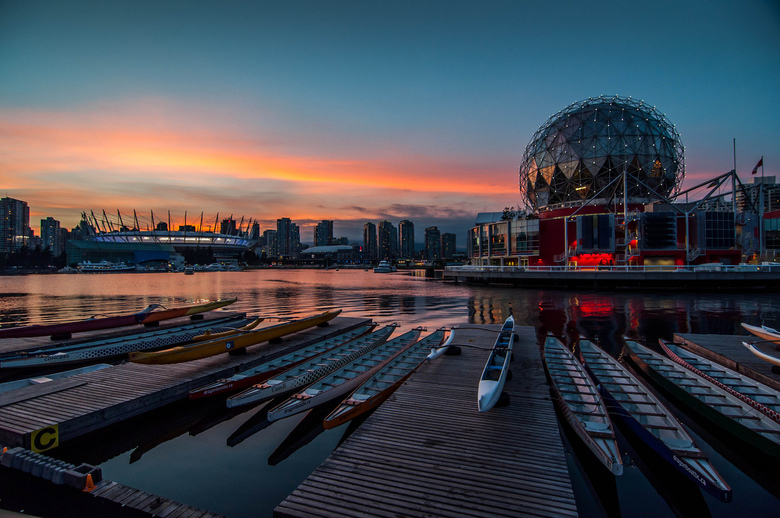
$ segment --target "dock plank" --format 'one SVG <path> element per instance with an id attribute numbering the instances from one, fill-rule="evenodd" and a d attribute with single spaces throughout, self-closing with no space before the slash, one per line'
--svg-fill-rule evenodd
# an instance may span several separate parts
<path id="1" fill-rule="evenodd" d="M 478 379 L 500 326 L 482 326 L 457 331 L 453 343 L 463 347 L 461 356 L 445 356 L 425 364 L 291 494 L 273 511 L 276 517 L 311 517 L 352 516 L 356 517 L 435 516 L 449 517 L 482 516 L 577 516 L 577 510 L 556 417 L 545 378 L 533 328 L 519 328 L 512 368 L 515 375 L 504 387 L 510 398 L 510 405 L 481 413 L 477 409 L 477 391 Z"/>

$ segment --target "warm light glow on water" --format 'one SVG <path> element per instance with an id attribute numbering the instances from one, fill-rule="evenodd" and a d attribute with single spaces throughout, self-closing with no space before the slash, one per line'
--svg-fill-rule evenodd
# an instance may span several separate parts
<path id="1" fill-rule="evenodd" d="M 0 323 L 25 325 L 135 312 L 154 302 L 174 307 L 199 300 L 238 297 L 238 302 L 226 310 L 279 318 L 301 316 L 332 308 L 342 308 L 345 316 L 370 318 L 381 324 L 399 322 L 402 331 L 421 324 L 431 331 L 443 325 L 501 323 L 511 311 L 520 325 L 535 327 L 538 337 L 549 331 L 572 339 L 580 334 L 599 339 L 606 349 L 617 355 L 622 334 L 653 341 L 680 333 L 742 334 L 741 321 L 780 328 L 780 295 L 658 292 L 647 293 L 549 290 L 453 285 L 404 274 L 379 274 L 362 270 L 270 270 L 238 272 L 200 272 L 190 276 L 179 273 L 87 275 L 43 275 L 0 278 Z M 300 433 L 298 450 L 282 448 L 305 417 L 301 415 L 283 419 L 227 445 L 263 406 L 255 406 L 238 415 L 226 412 L 223 401 L 198 401 L 176 404 L 61 447 L 52 454 L 76 462 L 101 463 L 105 478 L 234 518 L 270 516 L 274 507 L 290 494 L 334 449 L 347 431 L 347 425 L 309 437 Z M 712 516 L 767 515 L 780 505 L 779 501 L 702 441 L 698 441 L 734 490 L 734 502 L 724 505 L 705 495 L 704 502 Z M 635 465 L 629 461 L 624 476 L 616 480 L 620 508 L 624 516 L 673 516 L 674 512 Z M 594 508 L 575 472 L 572 476 L 578 491 L 582 515 L 590 515 Z"/>

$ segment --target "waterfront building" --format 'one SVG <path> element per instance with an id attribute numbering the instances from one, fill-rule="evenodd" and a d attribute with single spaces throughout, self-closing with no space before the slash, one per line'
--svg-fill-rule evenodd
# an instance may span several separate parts
<path id="1" fill-rule="evenodd" d="M 436 226 L 425 228 L 425 259 L 431 261 L 440 260 L 442 257 L 441 242 L 441 234 Z"/>
<path id="2" fill-rule="evenodd" d="M 403 220 L 399 223 L 400 257 L 406 259 L 413 259 L 415 255 L 414 226 L 413 222 L 407 220 Z"/>
<path id="3" fill-rule="evenodd" d="M 452 259 L 456 252 L 456 234 L 452 233 L 443 233 L 441 236 L 441 251 L 443 259 Z"/>
<path id="4" fill-rule="evenodd" d="M 375 224 L 371 222 L 365 222 L 363 230 L 363 248 L 365 256 L 369 261 L 373 261 L 377 260 L 378 254 L 377 229 Z"/>
<path id="5" fill-rule="evenodd" d="M 466 240 L 471 265 L 522 266 L 572 266 L 588 268 L 603 266 L 660 266 L 711 263 L 736 264 L 745 260 L 755 260 L 761 245 L 751 236 L 758 235 L 759 217 L 735 211 L 735 192 L 730 202 L 723 194 L 684 204 L 687 194 L 697 188 L 734 184 L 735 170 L 681 192 L 685 171 L 683 146 L 676 130 L 658 110 L 642 102 L 628 98 L 603 96 L 575 103 L 554 115 L 535 133 L 525 151 L 519 171 L 521 196 L 526 207 L 518 210 L 508 208 L 501 212 L 479 214 Z M 771 211 L 763 219 L 771 218 Z"/>
<path id="6" fill-rule="evenodd" d="M 8 197 L 0 199 L 0 253 L 9 253 L 20 250 L 22 246 L 27 245 L 31 231 L 29 224 L 29 208 L 26 202 Z"/>
<path id="7" fill-rule="evenodd" d="M 325 266 L 352 265 L 363 264 L 366 260 L 364 254 L 359 245 L 353 245 L 335 244 L 337 245 L 319 246 L 310 247 L 300 253 L 300 259 L 301 263 L 308 264 L 315 264 Z"/>
<path id="8" fill-rule="evenodd" d="M 333 244 L 333 220 L 323 220 L 315 226 L 314 237 L 314 246 L 328 246 Z"/>
<path id="9" fill-rule="evenodd" d="M 378 253 L 378 258 L 381 260 L 390 260 L 395 258 L 397 247 L 397 229 L 388 220 L 382 220 L 378 226 L 378 239 L 377 243 Z M 396 245 L 392 246 L 395 240 Z"/>
<path id="10" fill-rule="evenodd" d="M 48 217 L 40 221 L 42 248 L 44 249 L 48 248 L 54 257 L 61 255 L 64 251 L 64 243 L 62 240 L 62 236 L 60 222 L 51 217 Z"/>

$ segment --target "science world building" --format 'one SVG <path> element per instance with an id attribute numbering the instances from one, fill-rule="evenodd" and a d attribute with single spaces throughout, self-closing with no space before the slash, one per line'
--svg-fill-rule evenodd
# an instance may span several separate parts
<path id="1" fill-rule="evenodd" d="M 627 266 L 678 266 L 707 263 L 736 264 L 766 257 L 766 241 L 764 218 L 772 218 L 771 197 L 756 196 L 755 191 L 764 185 L 742 185 L 734 170 L 701 184 L 710 188 L 710 194 L 731 187 L 731 197 L 707 195 L 697 201 L 687 201 L 688 193 L 699 186 L 681 191 L 685 168 L 684 147 L 676 129 L 659 110 L 641 101 L 619 96 L 602 96 L 573 103 L 553 116 L 537 130 L 525 150 L 519 170 L 519 183 L 522 206 L 496 213 L 480 213 L 468 237 L 468 252 L 472 266 L 562 266 L 584 268 Z M 737 204 L 735 200 L 762 200 L 756 203 Z"/>

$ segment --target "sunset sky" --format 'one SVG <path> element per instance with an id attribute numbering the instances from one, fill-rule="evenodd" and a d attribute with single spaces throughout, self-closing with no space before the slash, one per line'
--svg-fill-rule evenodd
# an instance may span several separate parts
<path id="1" fill-rule="evenodd" d="M 657 107 L 677 128 L 686 149 L 686 186 L 733 169 L 733 142 L 736 138 L 737 170 L 744 181 L 762 155 L 767 176 L 780 174 L 780 4 L 774 0 L 626 1 L 263 1 L 0 1 L 0 195 L 27 201 L 37 236 L 40 219 L 51 215 L 69 229 L 79 222 L 81 211 L 166 216 L 169 210 L 175 223 L 217 216 L 260 220 L 262 230 L 275 227 L 276 218 L 289 217 L 302 227 L 302 241 L 311 242 L 314 222 L 335 219 L 334 234 L 359 240 L 365 221 L 412 219 L 420 242 L 427 225 L 457 234 L 460 248 L 477 214 L 520 205 L 517 170 L 526 146 L 539 126 L 572 102 L 603 94 L 635 97 Z"/>

